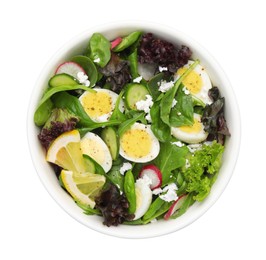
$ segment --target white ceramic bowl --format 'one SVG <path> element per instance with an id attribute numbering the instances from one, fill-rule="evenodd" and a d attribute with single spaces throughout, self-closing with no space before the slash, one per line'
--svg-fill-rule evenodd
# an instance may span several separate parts
<path id="1" fill-rule="evenodd" d="M 231 86 L 225 74 L 215 59 L 200 45 L 182 32 L 157 24 L 142 23 L 136 22 L 110 24 L 91 29 L 77 36 L 61 48 L 50 60 L 43 70 L 33 90 L 28 112 L 28 140 L 32 158 L 34 164 L 37 172 L 44 186 L 57 203 L 70 215 L 75 219 L 86 226 L 97 231 L 110 235 L 127 238 L 144 238 L 158 236 L 170 233 L 178 230 L 193 222 L 206 212 L 215 202 L 220 196 L 231 178 L 238 155 L 240 143 L 240 116 L 235 96 Z M 89 39 L 94 32 L 99 32 L 103 34 L 110 40 L 138 29 L 148 32 L 152 32 L 174 43 L 183 44 L 190 47 L 193 52 L 193 58 L 199 58 L 201 62 L 206 68 L 214 85 L 218 86 L 226 101 L 225 115 L 232 136 L 227 140 L 226 147 L 223 159 L 223 164 L 216 182 L 212 188 L 210 195 L 201 203 L 196 203 L 183 215 L 175 220 L 161 221 L 146 225 L 134 226 L 121 225 L 117 227 L 107 227 L 102 224 L 103 218 L 96 216 L 86 216 L 82 211 L 74 202 L 70 196 L 61 188 L 55 175 L 51 167 L 45 160 L 45 154 L 37 138 L 40 129 L 34 125 L 33 118 L 34 112 L 41 97 L 49 79 L 53 74 L 57 65 L 75 55 L 81 54 L 86 47 Z"/>

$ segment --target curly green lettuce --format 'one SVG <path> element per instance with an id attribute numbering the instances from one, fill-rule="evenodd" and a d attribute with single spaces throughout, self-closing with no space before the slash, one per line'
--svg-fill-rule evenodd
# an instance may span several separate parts
<path id="1" fill-rule="evenodd" d="M 194 192 L 196 195 L 192 198 L 198 201 L 204 200 L 208 195 L 210 193 L 211 187 L 215 181 L 220 168 L 222 163 L 222 157 L 224 150 L 224 146 L 223 146 L 215 141 L 210 145 L 204 144 L 201 149 L 196 151 L 193 156 L 190 157 L 189 162 L 190 166 L 185 169 L 183 174 L 186 181 L 187 185 L 186 191 L 190 193 Z"/>

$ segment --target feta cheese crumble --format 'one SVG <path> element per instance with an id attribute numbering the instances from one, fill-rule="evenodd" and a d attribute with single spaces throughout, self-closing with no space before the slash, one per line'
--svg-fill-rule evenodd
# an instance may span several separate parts
<path id="1" fill-rule="evenodd" d="M 160 198 L 165 201 L 168 202 L 174 201 L 178 199 L 178 197 L 176 193 L 177 188 L 178 189 L 175 183 L 172 183 L 163 188 L 163 194 L 159 195 Z"/>
<path id="2" fill-rule="evenodd" d="M 168 68 L 167 67 L 163 67 L 159 66 L 159 71 L 162 72 L 164 71 L 168 71 Z"/>
<path id="3" fill-rule="evenodd" d="M 174 201 L 178 199 L 178 197 L 176 193 L 176 190 L 178 190 L 178 188 L 175 183 L 171 183 L 163 188 L 164 189 L 159 188 L 155 189 L 152 191 L 153 195 L 159 195 L 160 198 L 165 201 L 169 202 Z"/>
<path id="4" fill-rule="evenodd" d="M 202 145 L 200 144 L 189 144 L 191 145 L 187 145 L 187 147 L 191 153 L 196 153 L 194 152 L 198 150 L 201 149 Z"/>
<path id="5" fill-rule="evenodd" d="M 152 184 L 152 180 L 146 175 L 143 176 L 143 177 L 136 180 L 136 184 L 140 183 L 141 184 L 149 186 Z"/>
<path id="6" fill-rule="evenodd" d="M 181 141 L 176 141 L 178 142 L 172 142 L 170 143 L 179 147 L 185 146 L 184 145 Z"/>
<path id="7" fill-rule="evenodd" d="M 187 95 L 191 94 L 190 93 L 190 91 L 185 87 L 183 87 L 182 91 Z"/>
<path id="8" fill-rule="evenodd" d="M 177 105 L 177 100 L 175 99 L 173 99 L 172 104 L 171 108 L 172 106 L 172 108 L 175 107 L 176 103 Z"/>
<path id="9" fill-rule="evenodd" d="M 94 60 L 95 63 L 99 63 L 100 62 L 100 58 L 99 57 L 95 59 Z"/>
<path id="10" fill-rule="evenodd" d="M 83 72 L 81 71 L 77 73 L 77 78 L 79 82 L 80 83 L 86 86 L 89 86 L 90 85 L 90 81 L 88 80 L 88 76 Z"/>
<path id="11" fill-rule="evenodd" d="M 137 102 L 136 101 L 136 106 L 137 110 L 141 110 L 145 112 L 145 113 L 149 113 L 150 111 L 150 109 L 153 104 L 152 98 L 151 95 L 146 95 L 146 100 L 141 100 Z"/>
<path id="12" fill-rule="evenodd" d="M 147 115 L 146 114 L 145 119 L 149 122 L 151 122 L 150 109 L 152 107 L 153 103 L 151 95 L 146 95 L 146 100 L 141 100 L 137 102 L 136 101 L 136 106 L 137 110 L 144 111 Z"/>
<path id="13" fill-rule="evenodd" d="M 148 112 L 146 116 L 145 117 L 145 118 L 150 124 L 152 122 L 150 113 Z"/>
<path id="14" fill-rule="evenodd" d="M 162 82 L 161 80 L 158 84 L 159 87 L 159 91 L 164 93 L 165 92 L 166 92 L 174 86 L 174 82 L 173 81 L 167 82 L 164 80 Z"/>
<path id="15" fill-rule="evenodd" d="M 157 188 L 152 191 L 153 195 L 158 195 L 162 193 L 164 191 L 160 188 Z"/>
<path id="16" fill-rule="evenodd" d="M 132 167 L 131 163 L 127 162 L 123 163 L 123 164 L 120 169 L 120 174 L 123 175 L 125 174 L 125 172 L 132 169 Z"/>
<path id="17" fill-rule="evenodd" d="M 136 78 L 132 81 L 135 83 L 140 83 L 142 79 L 142 76 L 140 76 Z"/>

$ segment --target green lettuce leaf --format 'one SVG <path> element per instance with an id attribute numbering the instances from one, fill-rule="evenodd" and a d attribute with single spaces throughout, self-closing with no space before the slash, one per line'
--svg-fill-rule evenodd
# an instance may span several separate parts
<path id="1" fill-rule="evenodd" d="M 211 187 L 215 181 L 220 168 L 222 163 L 222 157 L 224 150 L 224 146 L 214 141 L 211 145 L 203 145 L 201 149 L 196 151 L 194 155 L 190 157 L 189 161 L 190 167 L 186 168 L 183 173 L 185 180 L 187 183 L 187 189 L 186 187 L 187 192 L 193 192 L 196 194 L 193 198 L 198 201 L 204 200 L 208 195 L 210 193 Z"/>

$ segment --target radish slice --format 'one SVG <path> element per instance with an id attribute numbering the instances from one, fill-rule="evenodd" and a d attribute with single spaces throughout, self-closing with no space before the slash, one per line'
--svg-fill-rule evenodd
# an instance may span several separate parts
<path id="1" fill-rule="evenodd" d="M 117 38 L 111 42 L 111 49 L 113 49 L 117 46 L 122 42 L 122 39 L 123 38 L 119 37 Z"/>
<path id="2" fill-rule="evenodd" d="M 140 173 L 139 177 L 142 178 L 146 175 L 151 181 L 152 183 L 150 187 L 152 191 L 153 190 L 160 187 L 162 183 L 162 174 L 161 172 L 156 166 L 152 165 L 147 165 L 143 167 Z"/>
<path id="3" fill-rule="evenodd" d="M 77 74 L 80 72 L 83 72 L 86 76 L 85 70 L 78 64 L 74 62 L 70 61 L 62 63 L 58 66 L 55 72 L 55 74 L 60 74 L 64 73 L 69 75 L 75 78 L 77 78 Z"/>
<path id="4" fill-rule="evenodd" d="M 187 196 L 187 194 L 183 194 L 185 195 L 180 196 L 171 206 L 167 213 L 164 215 L 164 219 L 167 220 L 179 209 L 180 209 L 180 208 Z"/>

